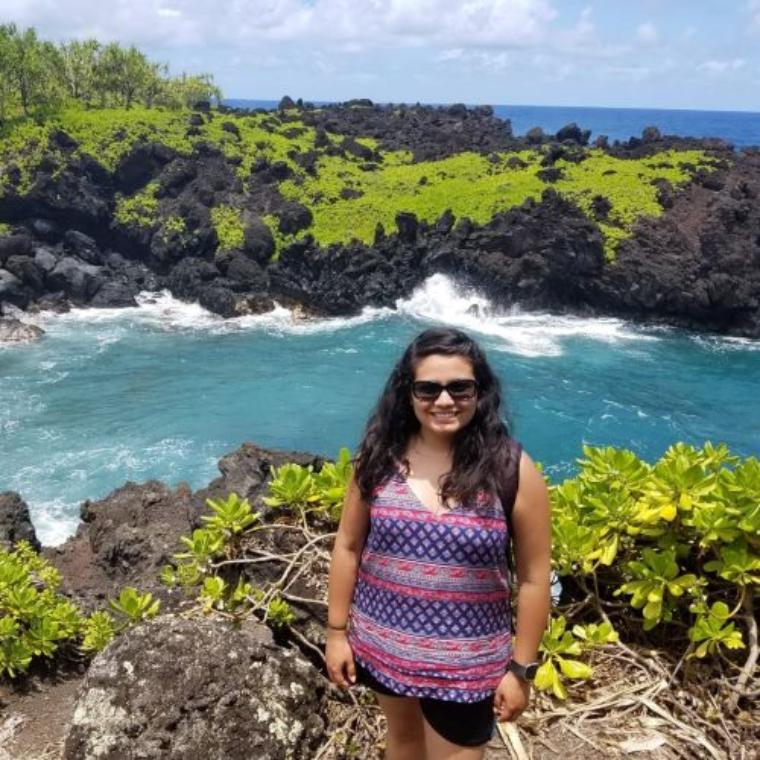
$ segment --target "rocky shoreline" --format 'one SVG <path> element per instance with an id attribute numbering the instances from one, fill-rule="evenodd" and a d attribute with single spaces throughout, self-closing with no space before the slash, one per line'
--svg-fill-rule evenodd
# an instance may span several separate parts
<path id="1" fill-rule="evenodd" d="M 169 589 L 159 581 L 159 571 L 181 547 L 180 538 L 200 526 L 206 498 L 225 496 L 233 491 L 248 499 L 266 521 L 272 512 L 262 501 L 272 468 L 292 461 L 321 467 L 323 460 L 307 453 L 269 451 L 248 443 L 219 460 L 220 477 L 195 493 L 183 485 L 173 489 L 159 482 L 127 483 L 101 500 L 83 502 L 78 532 L 59 547 L 40 547 L 24 499 L 12 492 L 0 493 L 0 547 L 25 538 L 62 574 L 61 591 L 86 611 L 101 609 L 128 584 L 161 600 L 160 617 L 124 633 L 86 668 L 58 665 L 58 676 L 34 671 L 13 690 L 0 689 L 0 707 L 12 707 L 25 693 L 37 691 L 40 701 L 59 679 L 79 682 L 71 719 L 65 728 L 62 758 L 73 760 L 84 757 L 247 758 L 309 758 L 326 731 L 325 696 L 330 686 L 316 665 L 313 651 L 302 652 L 296 641 L 274 635 L 268 627 L 251 618 L 237 629 L 220 620 L 206 620 L 186 614 L 194 602 L 176 588 Z M 294 606 L 297 618 L 294 625 L 315 647 L 323 644 L 324 611 L 319 605 Z M 286 552 L 287 536 L 272 535 L 272 551 Z M 306 578 L 298 587 L 307 596 L 311 581 Z"/>
<path id="2" fill-rule="evenodd" d="M 52 132 L 49 149 L 67 160 L 55 170 L 42 161 L 24 192 L 0 194 L 0 219 L 11 231 L 0 235 L 0 312 L 23 310 L 134 306 L 136 293 L 168 288 L 176 298 L 198 303 L 224 317 L 268 311 L 275 301 L 318 315 L 352 315 L 366 306 L 392 306 L 432 274 L 443 273 L 483 291 L 498 309 L 518 305 L 524 309 L 621 317 L 756 338 L 760 330 L 760 150 L 736 152 L 720 141 L 663 137 L 652 127 L 639 139 L 597 147 L 612 156 L 634 160 L 670 149 L 700 148 L 717 161 L 715 171 L 699 173 L 680 191 L 663 182 L 657 188 L 663 216 L 640 218 L 631 237 L 621 242 L 614 263 L 607 260 L 599 225 L 609 211 L 603 198 L 595 200 L 593 218 L 550 187 L 558 160 L 583 162 L 589 134 L 572 124 L 552 136 L 533 130 L 523 139 L 513 137 L 509 123 L 495 118 L 489 108 L 382 107 L 359 101 L 335 107 L 282 109 L 275 114 L 281 130 L 291 121 L 315 129 L 315 150 L 292 151 L 291 161 L 309 175 L 320 155 L 352 160 L 371 173 L 381 162 L 380 150 L 409 150 L 417 161 L 432 161 L 471 150 L 488 156 L 497 151 L 542 150 L 547 188 L 539 200 L 530 199 L 479 225 L 447 212 L 431 224 L 402 209 L 395 215 L 396 230 L 377 229 L 374 241 L 319 245 L 310 233 L 294 239 L 311 225 L 311 209 L 282 195 L 277 184 L 292 177 L 292 167 L 284 161 L 257 160 L 245 184 L 235 172 L 235 163 L 218 146 L 201 142 L 189 157 L 157 141 L 133 145 L 111 173 L 88 155 L 78 154 L 76 142 L 63 131 Z M 155 182 L 156 201 L 166 213 L 182 219 L 183 230 L 114 223 L 117 199 Z M 242 208 L 244 227 L 238 244 L 219 252 L 219 234 L 209 218 L 212 207 L 233 202 Z M 234 136 L 232 115 L 205 110 L 189 116 L 188 135 L 201 124 L 222 121 L 221 128 Z M 275 233 L 263 220 L 273 213 L 279 221 Z M 6 172 L 21 183 L 20 168 L 6 165 Z M 373 150 L 360 139 L 371 138 L 380 146 Z M 275 255 L 277 234 L 287 239 Z"/>

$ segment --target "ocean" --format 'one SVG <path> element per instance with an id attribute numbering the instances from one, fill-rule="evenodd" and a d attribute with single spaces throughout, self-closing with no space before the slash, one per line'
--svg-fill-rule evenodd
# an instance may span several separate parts
<path id="1" fill-rule="evenodd" d="M 605 135 L 611 140 L 627 140 L 631 137 L 639 137 L 646 126 L 657 126 L 663 134 L 690 137 L 716 137 L 725 140 L 738 148 L 760 146 L 760 112 L 745 112 L 619 108 L 534 106 L 529 105 L 494 105 L 494 113 L 499 117 L 511 120 L 513 131 L 516 135 L 524 135 L 529 129 L 538 126 L 548 133 L 556 133 L 562 126 L 575 121 L 581 128 L 592 130 L 591 140 L 600 135 Z M 233 107 L 271 109 L 277 107 L 277 101 L 263 100 L 227 99 L 225 103 Z"/>
<path id="2" fill-rule="evenodd" d="M 616 319 L 591 319 L 533 313 L 495 311 L 481 294 L 466 291 L 443 275 L 435 275 L 394 310 L 366 309 L 358 317 L 302 321 L 281 307 L 266 315 L 225 320 L 164 293 L 142 294 L 139 309 L 76 309 L 65 315 L 44 314 L 34 317 L 48 334 L 33 345 L 0 347 L 0 490 L 17 490 L 29 504 L 38 534 L 45 545 L 60 543 L 76 530 L 81 500 L 101 497 L 125 482 L 156 478 L 173 485 L 185 481 L 196 489 L 217 476 L 217 460 L 247 440 L 271 448 L 303 450 L 334 457 L 341 446 L 354 447 L 388 373 L 404 346 L 417 332 L 433 324 L 458 325 L 480 340 L 501 380 L 514 433 L 556 482 L 573 473 L 584 443 L 627 447 L 651 462 L 676 441 L 727 443 L 738 455 L 758 455 L 760 420 L 757 380 L 760 376 L 760 342 L 635 325 Z"/>

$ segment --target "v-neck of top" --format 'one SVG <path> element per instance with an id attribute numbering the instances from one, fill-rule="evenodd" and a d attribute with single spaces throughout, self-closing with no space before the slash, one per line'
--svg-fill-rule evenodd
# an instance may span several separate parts
<path id="1" fill-rule="evenodd" d="M 417 505 L 433 516 L 439 518 L 454 511 L 460 505 L 454 505 L 453 507 L 447 508 L 440 506 L 438 511 L 435 511 L 426 505 L 422 499 L 414 489 L 407 476 L 399 469 L 398 476 L 403 482 L 405 486 L 414 499 Z"/>

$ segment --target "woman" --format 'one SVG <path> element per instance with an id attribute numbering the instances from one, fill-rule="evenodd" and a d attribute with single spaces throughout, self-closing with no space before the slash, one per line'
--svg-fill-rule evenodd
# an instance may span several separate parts
<path id="1" fill-rule="evenodd" d="M 500 386 L 479 346 L 460 330 L 433 329 L 423 332 L 409 345 L 389 378 L 361 442 L 334 547 L 329 580 L 326 660 L 329 678 L 344 689 L 358 679 L 373 689 L 387 720 L 386 760 L 480 760 L 496 721 L 513 720 L 525 709 L 549 606 L 550 544 L 549 504 L 546 486 L 534 464 L 509 435 L 499 415 Z M 510 538 L 514 549 L 519 590 L 514 643 L 512 639 L 508 554 Z"/>

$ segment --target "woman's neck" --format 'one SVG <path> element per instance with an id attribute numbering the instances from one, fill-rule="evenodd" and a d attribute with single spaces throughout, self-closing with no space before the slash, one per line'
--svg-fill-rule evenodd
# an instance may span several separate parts
<path id="1" fill-rule="evenodd" d="M 452 436 L 439 436 L 424 430 L 420 430 L 410 439 L 409 446 L 430 454 L 436 456 L 444 456 L 449 457 L 453 449 L 453 440 Z"/>

